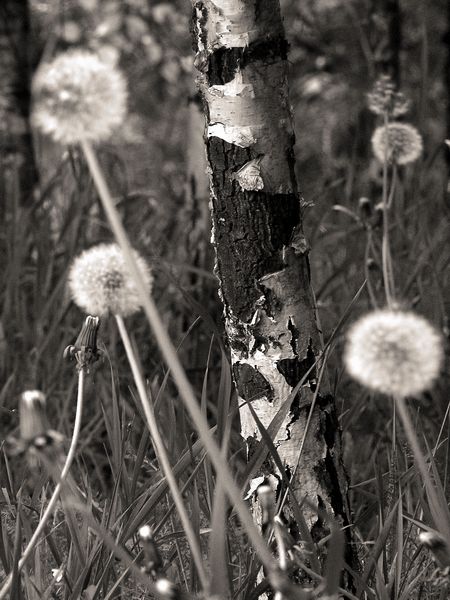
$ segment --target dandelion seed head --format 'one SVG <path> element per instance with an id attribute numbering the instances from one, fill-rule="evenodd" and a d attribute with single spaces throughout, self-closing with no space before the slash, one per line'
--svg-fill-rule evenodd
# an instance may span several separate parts
<path id="1" fill-rule="evenodd" d="M 128 316 L 138 311 L 142 305 L 137 288 L 130 274 L 121 249 L 117 244 L 100 244 L 82 253 L 74 260 L 69 273 L 69 287 L 74 301 L 81 309 L 90 314 L 103 315 L 110 313 L 124 316 Z M 133 250 L 145 288 L 150 292 L 153 280 L 150 270 L 145 261 L 137 252 Z"/>
<path id="2" fill-rule="evenodd" d="M 389 395 L 404 397 L 420 394 L 431 386 L 439 374 L 443 355 L 441 338 L 432 325 L 424 318 L 411 312 L 388 309 L 372 311 L 357 321 L 348 331 L 344 360 L 348 373 L 361 384 L 372 390 Z"/>
<path id="3" fill-rule="evenodd" d="M 101 61 L 95 54 L 80 49 L 60 54 L 50 63 L 42 67 L 38 72 L 33 83 L 34 105 L 32 120 L 35 126 L 44 133 L 51 136 L 55 141 L 68 145 L 86 141 L 97 142 L 108 138 L 114 129 L 122 123 L 126 115 L 127 87 L 125 79 L 115 67 Z"/>
<path id="4" fill-rule="evenodd" d="M 384 162 L 386 151 L 387 161 L 403 165 L 413 162 L 419 158 L 423 149 L 422 137 L 415 127 L 406 123 L 390 123 L 386 126 L 381 126 L 375 129 L 372 139 L 372 145 L 373 151 L 376 157 L 380 162 Z"/>

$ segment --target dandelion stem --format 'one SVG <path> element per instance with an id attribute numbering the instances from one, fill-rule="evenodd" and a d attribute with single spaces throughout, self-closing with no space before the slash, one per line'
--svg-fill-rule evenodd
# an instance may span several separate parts
<path id="1" fill-rule="evenodd" d="M 113 232 L 122 250 L 131 275 L 135 283 L 146 315 L 165 360 L 171 371 L 180 395 L 192 419 L 211 461 L 222 480 L 228 497 L 238 513 L 241 523 L 265 567 L 271 572 L 274 568 L 273 558 L 257 528 L 253 522 L 253 518 L 246 504 L 223 456 L 209 429 L 208 423 L 199 406 L 191 386 L 153 300 L 145 288 L 129 242 L 93 149 L 89 142 L 82 142 L 81 146 L 85 155 L 89 168 Z"/>
<path id="2" fill-rule="evenodd" d="M 203 561 L 199 545 L 184 505 L 182 497 L 175 478 L 173 472 L 155 417 L 153 410 L 148 399 L 146 385 L 133 349 L 123 318 L 119 315 L 115 315 L 116 320 L 131 368 L 147 423 L 154 446 L 156 455 L 166 478 L 190 546 L 192 554 L 204 592 L 208 589 L 208 580 L 203 567 Z"/>
<path id="3" fill-rule="evenodd" d="M 365 277 L 367 282 L 367 287 L 370 300 L 373 308 L 377 309 L 378 305 L 375 293 L 372 285 L 369 266 L 370 251 L 372 243 L 372 231 L 369 227 L 367 230 L 367 235 L 365 251 L 364 262 Z"/>
<path id="4" fill-rule="evenodd" d="M 387 139 L 385 146 L 383 166 L 382 206 L 383 214 L 383 227 L 382 250 L 382 269 L 387 305 L 391 307 L 393 303 L 394 286 L 392 265 L 392 261 L 390 252 L 389 231 L 389 212 L 388 189 L 388 117 L 385 113 L 385 126 Z M 393 195 L 394 187 L 392 184 L 391 195 Z"/>
<path id="5" fill-rule="evenodd" d="M 81 428 L 81 424 L 83 408 L 84 388 L 84 381 L 85 373 L 83 368 L 79 369 L 78 382 L 77 405 L 73 432 L 70 447 L 57 484 L 46 508 L 35 531 L 27 545 L 17 567 L 17 575 L 21 570 L 26 562 L 37 543 L 56 504 L 63 485 L 72 465 L 74 458 Z M 3 586 L 0 591 L 0 600 L 5 599 L 12 582 L 12 575 L 10 574 L 7 578 Z"/>

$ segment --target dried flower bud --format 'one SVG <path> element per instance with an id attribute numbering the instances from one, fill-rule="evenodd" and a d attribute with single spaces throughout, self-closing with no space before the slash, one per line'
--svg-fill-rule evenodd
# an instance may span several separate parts
<path id="1" fill-rule="evenodd" d="M 419 539 L 422 545 L 426 546 L 432 553 L 439 567 L 444 568 L 450 566 L 450 550 L 445 538 L 436 531 L 427 531 L 419 533 Z"/>
<path id="2" fill-rule="evenodd" d="M 355 379 L 368 388 L 385 394 L 403 397 L 420 394 L 431 386 L 439 374 L 443 356 L 441 338 L 430 323 L 424 318 L 411 312 L 388 309 L 372 311 L 357 321 L 348 332 L 344 358 L 348 373 Z"/>
<path id="3" fill-rule="evenodd" d="M 146 541 L 152 539 L 153 539 L 153 533 L 151 527 L 148 525 L 143 525 L 139 530 L 139 536 L 142 541 Z"/>
<path id="4" fill-rule="evenodd" d="M 160 595 L 170 599 L 175 599 L 178 595 L 176 585 L 169 580 L 165 577 L 161 577 L 156 580 L 155 586 Z"/>
<path id="5" fill-rule="evenodd" d="M 28 442 L 39 436 L 44 434 L 49 429 L 46 414 L 46 400 L 45 396 L 42 392 L 35 390 L 23 392 L 20 398 L 19 403 L 20 437 L 23 440 Z"/>
<path id="6" fill-rule="evenodd" d="M 34 125 L 44 133 L 50 135 L 54 140 L 63 144 L 74 144 L 84 141 L 98 142 L 108 138 L 114 129 L 122 123 L 126 114 L 127 88 L 125 80 L 122 75 L 115 67 L 103 62 L 95 55 L 87 51 L 77 50 L 61 54 L 38 70 L 33 84 L 34 98 L 34 106 L 32 118 Z"/>
<path id="7" fill-rule="evenodd" d="M 367 94 L 368 106 L 371 111 L 378 115 L 387 115 L 391 117 L 396 118 L 407 113 L 410 107 L 410 103 L 401 92 L 396 92 L 396 87 L 389 75 L 382 75 L 376 82 L 371 92 Z"/>

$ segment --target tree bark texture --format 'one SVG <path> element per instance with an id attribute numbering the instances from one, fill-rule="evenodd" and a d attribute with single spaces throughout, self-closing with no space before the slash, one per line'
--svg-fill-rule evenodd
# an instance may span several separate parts
<path id="1" fill-rule="evenodd" d="M 0 6 L 0 146 L 1 195 L 3 199 L 16 197 L 21 205 L 31 203 L 33 189 L 37 179 L 37 172 L 34 158 L 31 133 L 29 122 L 30 108 L 30 23 L 28 2 L 24 0 L 1 0 Z"/>
<path id="2" fill-rule="evenodd" d="M 278 0 L 202 0 L 194 3 L 193 30 L 200 89 L 203 96 L 207 122 L 206 141 L 211 186 L 212 238 L 216 253 L 216 264 L 235 381 L 239 396 L 242 434 L 251 454 L 252 446 L 261 436 L 246 402 L 250 403 L 266 428 L 293 389 L 321 353 L 321 338 L 316 319 L 315 301 L 310 284 L 308 245 L 303 234 L 300 202 L 294 170 L 293 123 L 288 97 L 286 40 Z M 333 399 L 328 395 L 319 395 L 300 463 L 292 484 L 299 502 L 305 497 L 346 525 L 349 521 L 345 476 L 341 463 L 340 435 Z M 317 371 L 313 368 L 292 404 L 288 415 L 275 439 L 275 445 L 290 477 L 294 471 L 316 383 Z M 323 536 L 322 522 L 316 511 L 304 505 L 305 516 L 316 540 Z M 280 489 L 280 474 L 272 462 L 266 461 L 260 476 L 277 480 Z M 288 507 L 285 516 L 295 533 L 295 521 Z"/>

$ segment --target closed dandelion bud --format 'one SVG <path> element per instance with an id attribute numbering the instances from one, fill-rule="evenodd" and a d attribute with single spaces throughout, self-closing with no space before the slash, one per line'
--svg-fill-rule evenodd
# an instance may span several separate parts
<path id="1" fill-rule="evenodd" d="M 404 397 L 416 395 L 430 388 L 439 374 L 443 356 L 441 338 L 432 325 L 424 318 L 411 312 L 388 309 L 372 311 L 357 321 L 348 332 L 344 358 L 347 371 L 356 380 L 371 390 L 393 396 Z"/>
<path id="2" fill-rule="evenodd" d="M 49 430 L 46 414 L 46 400 L 45 396 L 42 392 L 35 390 L 22 392 L 19 402 L 19 418 L 20 438 L 24 441 L 29 442 L 38 436 L 44 435 Z"/>
<path id="3" fill-rule="evenodd" d="M 171 600 L 173 600 L 179 596 L 178 591 L 174 583 L 165 577 L 162 577 L 157 579 L 155 583 L 155 587 L 158 592 L 161 596 L 165 597 Z"/>
<path id="4" fill-rule="evenodd" d="M 153 536 L 153 531 L 149 525 L 144 525 L 139 530 L 139 537 L 143 546 L 145 558 L 145 571 L 155 575 L 162 572 L 163 568 L 163 562 L 155 540 Z"/>
<path id="5" fill-rule="evenodd" d="M 57 142 L 69 145 L 84 141 L 97 142 L 107 139 L 115 128 L 122 124 L 126 114 L 127 90 L 125 79 L 115 67 L 101 61 L 96 55 L 86 51 L 76 50 L 61 54 L 48 64 L 39 69 L 33 83 L 34 105 L 32 117 L 33 124 L 43 133 L 49 135 Z"/>
<path id="6" fill-rule="evenodd" d="M 427 531 L 419 534 L 419 539 L 422 545 L 426 546 L 431 551 L 436 562 L 440 568 L 445 568 L 450 566 L 450 550 L 445 538 L 435 531 Z"/>
<path id="7" fill-rule="evenodd" d="M 141 302 L 137 287 L 129 271 L 120 247 L 116 244 L 100 244 L 84 252 L 75 259 L 70 270 L 68 282 L 72 297 L 75 302 L 82 310 L 93 315 L 105 315 L 109 313 L 124 316 L 128 316 L 138 311 L 141 306 Z M 150 293 L 153 279 L 150 270 L 145 261 L 138 253 L 134 251 L 135 258 L 146 290 Z"/>
<path id="8" fill-rule="evenodd" d="M 375 130 L 371 140 L 373 151 L 376 157 L 380 162 L 384 162 L 386 156 L 387 161 L 393 163 L 400 165 L 405 165 L 415 161 L 419 158 L 423 150 L 422 137 L 415 127 L 406 123 L 391 123 L 379 127 Z"/>

